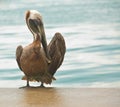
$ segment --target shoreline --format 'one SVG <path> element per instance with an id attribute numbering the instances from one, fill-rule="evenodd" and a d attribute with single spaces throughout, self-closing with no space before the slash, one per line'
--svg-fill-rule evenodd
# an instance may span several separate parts
<path id="1" fill-rule="evenodd" d="M 73 106 L 78 107 L 120 107 L 120 88 L 64 88 L 50 87 L 48 88 L 24 88 L 20 89 L 16 88 L 0 88 L 0 107 L 38 107 L 75 107 Z"/>
<path id="2" fill-rule="evenodd" d="M 99 82 L 87 83 L 71 84 L 73 85 L 69 84 L 62 84 L 53 82 L 51 85 L 47 85 L 45 84 L 46 87 L 51 87 L 66 88 L 120 88 L 120 82 L 109 82 L 111 83 L 107 82 L 109 83 L 105 82 Z M 22 80 L 23 81 L 19 80 L 1 80 L 0 83 L 0 88 L 16 88 L 21 87 L 26 85 L 26 81 Z M 38 86 L 41 84 L 37 82 L 30 82 L 30 85 L 33 86 Z"/>

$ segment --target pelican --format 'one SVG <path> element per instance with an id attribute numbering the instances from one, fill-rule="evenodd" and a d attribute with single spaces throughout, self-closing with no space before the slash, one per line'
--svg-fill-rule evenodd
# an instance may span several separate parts
<path id="1" fill-rule="evenodd" d="M 34 81 L 41 82 L 41 87 L 44 87 L 44 83 L 47 84 L 51 84 L 53 79 L 54 81 L 55 79 L 54 74 L 55 74 L 57 70 L 61 65 L 64 59 L 65 51 L 66 53 L 66 48 L 65 41 L 61 33 L 57 32 L 52 39 L 48 45 L 47 46 L 47 42 L 45 34 L 43 22 L 41 14 L 38 11 L 34 10 L 28 10 L 25 15 L 26 25 L 27 23 L 28 28 L 31 32 L 33 36 L 33 42 L 28 45 L 24 47 L 23 48 L 20 44 L 17 48 L 16 51 L 16 60 L 18 65 L 20 69 L 25 75 L 22 79 L 27 81 L 27 85 L 24 87 L 30 87 L 29 81 Z"/>

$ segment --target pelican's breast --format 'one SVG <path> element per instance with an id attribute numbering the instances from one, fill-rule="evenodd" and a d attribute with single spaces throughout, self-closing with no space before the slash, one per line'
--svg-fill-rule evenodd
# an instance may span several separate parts
<path id="1" fill-rule="evenodd" d="M 46 71 L 47 73 L 48 65 L 46 61 L 45 55 L 42 48 L 37 49 L 37 47 L 35 47 L 31 44 L 32 45 L 27 46 L 23 49 L 23 53 L 22 53 L 20 61 L 23 72 L 28 76 L 40 75 L 41 73 L 41 75 L 45 73 Z"/>

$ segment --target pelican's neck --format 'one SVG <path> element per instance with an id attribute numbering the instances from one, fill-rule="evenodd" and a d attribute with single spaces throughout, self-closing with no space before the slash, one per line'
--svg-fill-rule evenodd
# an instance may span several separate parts
<path id="1" fill-rule="evenodd" d="M 34 39 L 33 41 L 39 41 L 41 43 L 39 34 L 35 34 L 33 35 Z"/>

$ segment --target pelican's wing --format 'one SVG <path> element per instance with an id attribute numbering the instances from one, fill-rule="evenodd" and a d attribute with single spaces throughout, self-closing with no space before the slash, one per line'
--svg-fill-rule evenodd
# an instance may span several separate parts
<path id="1" fill-rule="evenodd" d="M 54 74 L 60 66 L 62 64 L 66 50 L 66 48 L 65 41 L 63 37 L 60 33 L 56 33 L 52 40 L 51 41 L 48 46 L 48 50 L 51 58 L 51 63 L 49 65 L 49 71 L 53 76 Z"/>
<path id="2" fill-rule="evenodd" d="M 16 60 L 20 69 L 22 70 L 20 63 L 20 59 L 23 49 L 23 47 L 22 46 L 18 46 L 16 50 Z"/>

